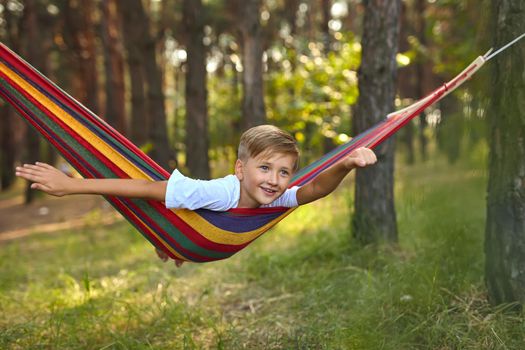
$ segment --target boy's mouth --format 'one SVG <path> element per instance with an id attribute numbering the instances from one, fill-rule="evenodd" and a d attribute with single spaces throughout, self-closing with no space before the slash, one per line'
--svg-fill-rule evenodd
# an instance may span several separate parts
<path id="1" fill-rule="evenodd" d="M 260 187 L 264 192 L 270 195 L 272 195 L 278 192 L 276 191 L 278 190 L 274 190 L 269 188 L 264 187 Z"/>

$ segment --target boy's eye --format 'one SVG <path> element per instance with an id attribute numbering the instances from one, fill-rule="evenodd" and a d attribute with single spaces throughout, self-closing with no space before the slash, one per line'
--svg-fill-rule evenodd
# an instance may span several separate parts
<path id="1" fill-rule="evenodd" d="M 270 169 L 268 168 L 270 167 L 264 165 L 260 166 L 260 169 L 264 171 L 268 171 Z"/>
<path id="2" fill-rule="evenodd" d="M 288 176 L 289 174 L 289 172 L 285 170 L 281 170 L 281 175 L 284 176 Z"/>

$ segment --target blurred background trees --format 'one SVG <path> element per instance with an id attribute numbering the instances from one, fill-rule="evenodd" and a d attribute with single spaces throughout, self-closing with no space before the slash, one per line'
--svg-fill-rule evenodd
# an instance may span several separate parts
<path id="1" fill-rule="evenodd" d="M 382 26 L 372 29 L 364 25 L 366 8 L 376 2 L 369 0 L 128 0 L 0 0 L 0 37 L 3 42 L 138 145 L 166 169 L 177 167 L 194 177 L 207 178 L 226 174 L 232 170 L 240 133 L 247 127 L 262 123 L 274 124 L 291 132 L 300 144 L 303 166 L 334 147 L 349 140 L 356 131 L 361 131 L 393 106 L 400 108 L 421 97 L 456 74 L 468 63 L 492 46 L 492 34 L 488 19 L 496 10 L 487 1 L 467 0 L 404 0 L 399 2 L 399 10 L 387 14 L 390 29 L 400 34 L 388 37 L 391 52 L 388 60 L 396 63 L 373 73 L 386 75 L 396 84 L 388 93 L 390 97 L 380 100 L 380 109 L 366 109 L 363 104 L 356 105 L 359 98 L 358 77 L 366 76 L 366 65 L 375 62 L 361 62 L 363 38 L 384 44 Z M 459 160 L 486 163 L 488 151 L 487 107 L 491 96 L 484 87 L 490 85 L 489 70 L 482 70 L 473 80 L 437 105 L 427 110 L 399 133 L 395 147 L 401 165 L 428 160 L 441 153 L 452 163 Z M 7 190 L 14 184 L 14 164 L 41 159 L 54 162 L 55 154 L 17 117 L 9 106 L 0 101 L 0 189 Z M 394 209 L 383 208 L 382 213 L 391 212 L 392 241 L 396 241 Z M 497 40 L 501 44 L 511 36 L 506 33 Z M 379 88 L 373 86 L 369 94 L 380 94 Z M 393 206 L 393 197 L 384 202 Z M 388 146 L 393 156 L 394 142 Z M 32 200 L 29 190 L 25 200 Z M 388 171 L 393 174 L 392 160 Z"/>
<path id="2" fill-rule="evenodd" d="M 1 5 L 1 39 L 84 104 L 138 144 L 158 162 L 168 168 L 178 166 L 199 177 L 208 177 L 229 171 L 239 134 L 247 126 L 266 122 L 275 124 L 292 132 L 302 147 L 304 164 L 352 136 L 353 107 L 358 99 L 357 73 L 360 63 L 364 3 L 357 0 L 259 0 L 255 1 L 109 0 L 2 0 Z M 399 74 L 395 102 L 398 107 L 420 97 L 456 72 L 490 44 L 484 22 L 480 15 L 480 3 L 472 0 L 444 1 L 406 0 L 401 2 L 397 62 Z M 425 157 L 431 141 L 453 161 L 462 150 L 485 138 L 484 122 L 471 122 L 484 118 L 484 101 L 473 97 L 485 80 L 478 79 L 404 130 L 399 144 L 408 163 Z M 12 165 L 18 161 L 50 153 L 19 123 L 8 106 L 2 105 L 1 188 L 8 188 L 12 182 Z"/>

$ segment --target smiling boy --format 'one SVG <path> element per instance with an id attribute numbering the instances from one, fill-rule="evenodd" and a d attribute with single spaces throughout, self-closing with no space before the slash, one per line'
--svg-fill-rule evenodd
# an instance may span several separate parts
<path id="1" fill-rule="evenodd" d="M 260 125 L 247 130 L 241 137 L 234 174 L 214 180 L 199 180 L 186 177 L 176 169 L 167 181 L 152 181 L 136 179 L 88 179 L 72 178 L 50 165 L 38 162 L 34 165 L 28 164 L 16 168 L 16 175 L 33 182 L 31 188 L 43 191 L 54 196 L 61 196 L 73 194 L 94 194 L 164 201 L 167 208 L 184 208 L 192 210 L 203 208 L 218 211 L 224 211 L 235 208 L 282 207 L 294 207 L 312 202 L 333 192 L 351 170 L 358 167 L 362 168 L 375 163 L 377 159 L 373 151 L 366 148 L 359 148 L 343 159 L 322 172 L 313 180 L 303 186 L 288 188 L 289 183 L 298 167 L 299 155 L 297 144 L 291 135 L 273 125 Z M 167 258 L 163 253 L 157 252 L 163 260 Z"/>

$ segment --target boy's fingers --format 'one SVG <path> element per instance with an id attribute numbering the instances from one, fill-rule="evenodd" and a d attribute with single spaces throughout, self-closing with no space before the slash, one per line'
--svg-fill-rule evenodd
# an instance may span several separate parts
<path id="1" fill-rule="evenodd" d="M 27 164 L 26 163 L 22 169 L 26 171 L 27 172 L 35 173 L 35 172 L 39 173 L 43 171 L 43 169 L 42 168 L 35 165 Z"/>
<path id="2" fill-rule="evenodd" d="M 56 168 L 46 163 L 38 162 L 36 163 L 39 167 L 44 168 L 50 170 L 55 170 Z"/>
<path id="3" fill-rule="evenodd" d="M 38 177 L 32 174 L 28 173 L 19 172 L 18 174 L 17 172 L 17 176 L 19 176 L 29 181 L 38 182 Z"/>
<path id="4" fill-rule="evenodd" d="M 37 181 L 40 179 L 42 179 L 41 174 L 40 172 L 29 169 L 25 169 L 21 168 L 23 169 L 17 169 L 16 173 L 17 175 L 29 180 L 33 181 Z"/>

